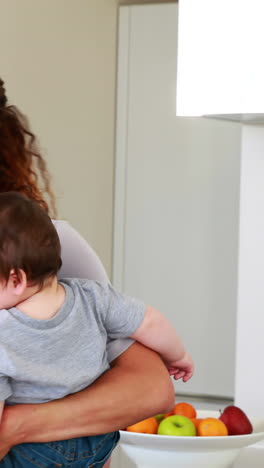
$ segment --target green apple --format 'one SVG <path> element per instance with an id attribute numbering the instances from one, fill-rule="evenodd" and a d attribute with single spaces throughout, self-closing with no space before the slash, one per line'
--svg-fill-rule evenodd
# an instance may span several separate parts
<path id="1" fill-rule="evenodd" d="M 163 419 L 165 414 L 158 414 L 154 416 L 158 423 L 160 423 L 162 419 Z"/>
<path id="2" fill-rule="evenodd" d="M 184 416 L 180 415 L 173 415 L 163 419 L 159 425 L 157 434 L 161 435 L 174 436 L 196 436 L 196 430 L 195 426 L 192 421 L 188 418 Z"/>

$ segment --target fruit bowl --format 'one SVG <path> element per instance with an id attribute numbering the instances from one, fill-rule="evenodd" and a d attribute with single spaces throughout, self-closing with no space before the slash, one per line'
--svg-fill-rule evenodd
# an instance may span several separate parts
<path id="1" fill-rule="evenodd" d="M 242 449 L 248 446 L 255 444 L 264 439 L 264 420 L 258 420 L 251 418 L 253 426 L 253 433 L 239 436 L 202 437 L 165 436 L 150 434 L 136 433 L 124 431 L 120 431 L 121 438 L 120 443 L 122 449 L 131 460 L 136 464 L 138 468 L 157 468 L 161 466 L 165 466 L 169 468 L 178 466 L 182 468 L 188 467 L 199 468 L 223 468 L 230 467 L 237 457 Z M 219 411 L 197 410 L 197 417 L 201 418 L 212 417 L 219 417 Z"/>

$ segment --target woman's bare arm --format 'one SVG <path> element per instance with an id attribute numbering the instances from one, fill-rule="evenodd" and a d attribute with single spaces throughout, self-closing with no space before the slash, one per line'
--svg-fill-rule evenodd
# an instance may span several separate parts
<path id="1" fill-rule="evenodd" d="M 26 442 L 43 442 L 66 439 L 80 436 L 100 434 L 120 429 L 158 413 L 166 412 L 170 410 L 174 403 L 174 389 L 167 370 L 159 356 L 151 350 L 138 343 L 134 343 L 114 361 L 112 369 L 107 372 L 88 388 L 59 400 L 41 404 L 18 405 L 6 407 L 4 411 L 0 428 L 0 460 L 12 446 Z"/>

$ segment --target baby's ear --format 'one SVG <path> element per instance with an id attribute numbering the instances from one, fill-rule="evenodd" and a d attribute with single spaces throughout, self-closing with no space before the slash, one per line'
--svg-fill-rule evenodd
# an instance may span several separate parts
<path id="1" fill-rule="evenodd" d="M 21 295 L 25 290 L 27 286 L 27 279 L 26 274 L 21 268 L 19 271 L 19 275 L 12 269 L 10 272 L 9 281 L 8 281 L 10 286 L 11 286 L 15 295 Z"/>

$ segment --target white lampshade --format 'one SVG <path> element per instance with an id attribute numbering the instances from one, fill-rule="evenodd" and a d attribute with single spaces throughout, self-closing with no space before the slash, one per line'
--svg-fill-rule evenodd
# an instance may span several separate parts
<path id="1" fill-rule="evenodd" d="M 264 114 L 264 0 L 179 0 L 178 43 L 177 82 L 177 92 L 176 115 L 183 116 L 222 115 L 228 118 L 236 120 L 263 120 Z"/>

